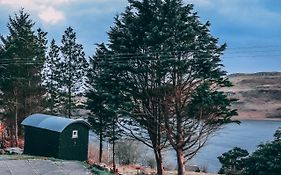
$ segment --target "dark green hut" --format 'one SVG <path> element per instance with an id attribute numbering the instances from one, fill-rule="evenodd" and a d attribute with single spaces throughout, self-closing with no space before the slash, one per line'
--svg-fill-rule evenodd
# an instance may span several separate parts
<path id="1" fill-rule="evenodd" d="M 23 120 L 21 124 L 24 126 L 25 134 L 24 150 L 24 154 L 43 156 L 52 157 L 69 160 L 81 160 L 79 161 L 87 160 L 88 156 L 88 141 L 90 124 L 85 121 L 79 119 L 77 120 L 60 117 L 42 114 L 33 114 Z"/>

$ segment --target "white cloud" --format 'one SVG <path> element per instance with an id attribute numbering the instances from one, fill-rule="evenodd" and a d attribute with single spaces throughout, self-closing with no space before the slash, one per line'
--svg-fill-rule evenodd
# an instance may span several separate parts
<path id="1" fill-rule="evenodd" d="M 64 20 L 65 19 L 65 15 L 63 11 L 59 10 L 58 8 L 66 4 L 70 3 L 75 0 L 0 0 L 0 5 L 3 6 L 14 9 L 24 8 L 33 12 L 46 24 L 56 24 Z"/>
<path id="2" fill-rule="evenodd" d="M 65 11 L 65 9 L 69 9 L 68 7 L 76 9 L 76 10 L 71 12 L 71 15 L 75 14 L 80 16 L 90 14 L 88 13 L 95 14 L 99 14 L 99 15 L 107 13 L 111 13 L 122 7 L 124 7 L 127 2 L 126 0 L 0 0 L 0 7 L 5 7 L 10 8 L 13 10 L 17 10 L 21 8 L 24 8 L 29 11 L 36 15 L 40 19 L 41 19 L 44 24 L 50 25 L 54 25 L 59 23 L 65 20 L 68 11 Z"/>
<path id="3" fill-rule="evenodd" d="M 64 13 L 60 11 L 56 10 L 52 7 L 48 7 L 48 8 L 40 12 L 39 13 L 38 15 L 40 19 L 49 24 L 55 24 L 63 20 L 64 20 L 65 16 L 64 18 Z"/>
<path id="4" fill-rule="evenodd" d="M 0 0 L 0 4 L 3 5 L 8 6 L 13 8 L 22 7 L 28 6 L 32 6 L 35 4 L 30 0 L 23 0 L 19 1 L 15 0 Z"/>

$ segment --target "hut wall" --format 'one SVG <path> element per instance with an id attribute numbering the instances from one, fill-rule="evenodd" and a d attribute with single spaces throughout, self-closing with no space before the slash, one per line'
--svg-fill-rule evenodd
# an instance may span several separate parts
<path id="1" fill-rule="evenodd" d="M 57 157 L 58 155 L 59 137 L 59 133 L 53 131 L 27 126 L 25 128 L 25 137 L 24 150 L 24 154 L 37 155 L 51 157 Z"/>
<path id="2" fill-rule="evenodd" d="M 88 145 L 89 133 L 89 129 L 84 125 L 82 125 L 78 123 L 74 123 L 65 128 L 63 132 L 60 134 L 59 157 L 59 158 L 63 159 L 72 160 L 79 160 L 83 161 L 88 159 Z M 73 130 L 77 130 L 78 132 L 78 138 L 72 138 L 72 134 Z"/>

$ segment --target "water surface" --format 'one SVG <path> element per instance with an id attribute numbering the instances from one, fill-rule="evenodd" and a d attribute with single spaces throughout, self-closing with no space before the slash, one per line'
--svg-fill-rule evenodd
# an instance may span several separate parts
<path id="1" fill-rule="evenodd" d="M 209 172 L 217 173 L 221 165 L 220 164 L 217 158 L 219 156 L 223 153 L 235 147 L 239 147 L 248 150 L 249 152 L 253 152 L 259 144 L 269 141 L 273 140 L 273 135 L 277 129 L 281 126 L 281 121 L 242 121 L 240 125 L 236 124 L 229 124 L 225 126 L 220 130 L 214 134 L 212 136 L 207 142 L 206 146 L 201 149 L 198 153 L 191 161 L 187 162 L 187 164 L 196 165 L 200 167 L 206 167 Z M 166 160 L 167 164 L 171 165 L 176 166 L 176 160 L 175 155 L 173 151 L 168 151 L 166 154 Z"/>
<path id="2" fill-rule="evenodd" d="M 240 125 L 236 124 L 229 124 L 224 126 L 218 131 L 211 136 L 207 142 L 205 147 L 203 147 L 193 159 L 187 162 L 187 165 L 195 165 L 206 168 L 208 172 L 217 173 L 221 165 L 218 160 L 217 157 L 235 147 L 239 147 L 248 150 L 249 152 L 253 152 L 259 144 L 269 141 L 273 140 L 273 135 L 278 128 L 281 127 L 281 121 L 254 121 L 251 120 L 247 121 L 242 121 Z M 140 143 L 139 152 L 141 152 L 140 159 L 140 164 L 145 164 L 149 159 L 154 158 L 153 151 L 144 145 Z M 177 163 L 176 159 L 176 155 L 173 150 L 169 150 L 163 153 L 165 158 L 164 162 L 165 162 L 166 167 L 172 168 L 176 168 Z M 92 132 L 90 132 L 90 143 L 95 143 L 98 148 L 98 139 L 96 135 Z M 104 144 L 107 150 L 111 148 L 111 145 L 108 149 L 108 144 Z"/>

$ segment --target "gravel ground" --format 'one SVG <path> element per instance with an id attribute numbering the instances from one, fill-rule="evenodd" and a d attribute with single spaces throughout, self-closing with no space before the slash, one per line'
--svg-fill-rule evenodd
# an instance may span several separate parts
<path id="1" fill-rule="evenodd" d="M 64 161 L 58 160 L 54 161 L 50 160 L 35 159 L 13 160 L 0 156 L 0 175 L 92 175 L 90 171 L 85 167 L 83 166 L 81 162 L 75 161 Z"/>

